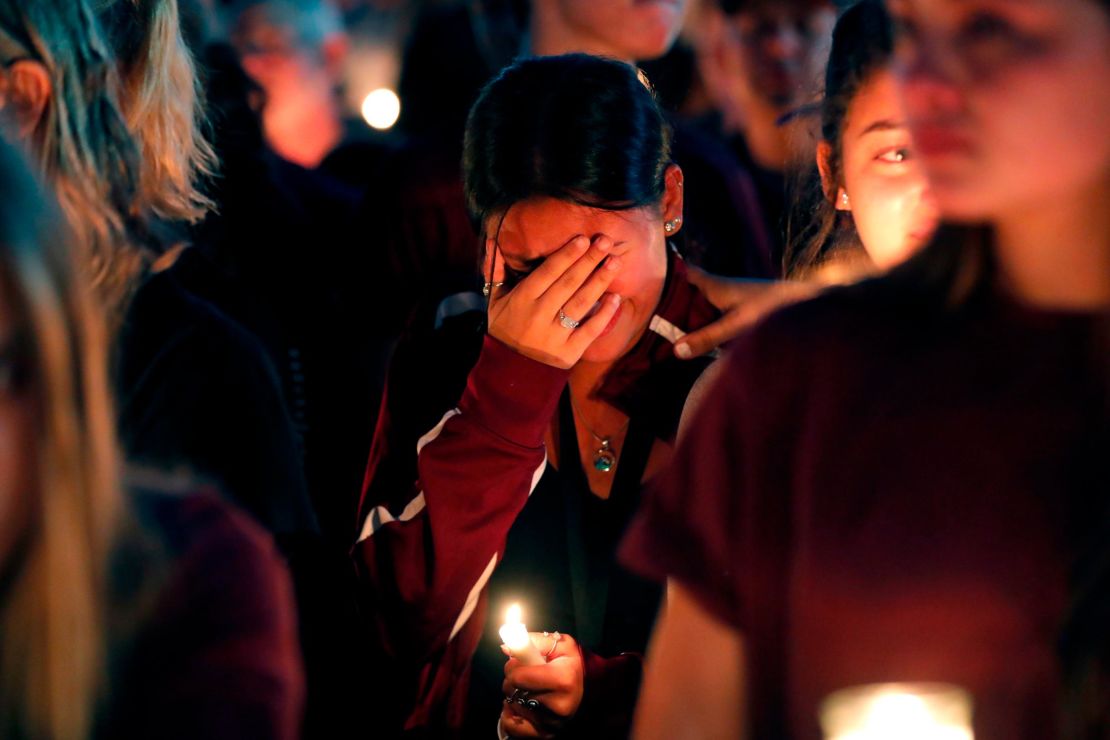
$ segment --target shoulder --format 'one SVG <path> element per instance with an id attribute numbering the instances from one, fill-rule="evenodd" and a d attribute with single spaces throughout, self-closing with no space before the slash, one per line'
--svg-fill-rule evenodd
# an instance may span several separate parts
<path id="1" fill-rule="evenodd" d="M 115 601 L 114 627 L 119 633 L 113 648 L 113 695 L 105 716 L 108 737 L 227 737 L 236 736 L 291 737 L 298 722 L 303 692 L 302 669 L 292 588 L 289 575 L 269 535 L 213 493 L 155 473 L 136 477 L 129 491 L 132 517 L 128 533 L 119 543 L 114 571 Z M 144 579 L 135 577 L 138 568 L 145 568 Z"/>
<path id="2" fill-rule="evenodd" d="M 397 345 L 391 375 L 396 375 L 398 365 L 407 366 L 408 370 L 419 372 L 425 370 L 441 377 L 465 377 L 477 359 L 486 327 L 486 303 L 480 292 L 466 289 L 442 291 L 434 297 L 421 302 Z M 424 368 L 414 367 L 417 363 L 423 364 Z"/>
<path id="3" fill-rule="evenodd" d="M 188 291 L 170 274 L 156 274 L 147 279 L 139 289 L 127 313 L 119 348 L 125 362 L 145 358 L 151 363 L 169 353 L 214 352 L 239 360 L 253 360 L 247 367 L 256 366 L 264 357 L 264 351 L 255 336 L 212 305 Z M 190 355 L 195 362 L 206 363 L 211 357 Z"/>
<path id="4" fill-rule="evenodd" d="M 214 491 L 167 480 L 162 474 L 152 474 L 131 490 L 134 530 L 131 543 L 142 542 L 159 565 L 148 573 L 142 590 L 134 590 L 132 603 L 121 605 L 141 620 L 135 646 L 138 661 L 146 666 L 151 654 L 160 654 L 167 661 L 199 666 L 202 654 L 248 669 L 285 677 L 297 675 L 296 617 L 291 576 L 271 536 L 242 512 L 220 498 Z"/>
<path id="5" fill-rule="evenodd" d="M 396 431 L 408 430 L 406 434 L 420 436 L 459 401 L 470 371 L 477 362 L 485 333 L 485 305 L 480 293 L 464 290 L 445 294 L 433 299 L 422 302 L 396 346 L 390 363 L 385 390 L 384 422 Z"/>
<path id="6" fill-rule="evenodd" d="M 268 601 L 281 597 L 288 585 L 285 567 L 271 536 L 245 514 L 226 502 L 212 489 L 198 487 L 183 479 L 176 479 L 157 472 L 131 472 L 128 479 L 132 481 L 131 500 L 134 517 L 140 529 L 165 556 L 166 575 L 170 582 L 181 581 L 178 585 L 192 590 L 191 579 L 225 578 L 242 579 L 250 594 L 243 594 L 242 599 L 261 597 Z"/>
<path id="7" fill-rule="evenodd" d="M 877 345 L 907 344 L 909 340 L 915 341 L 937 324 L 940 317 L 934 306 L 900 290 L 898 284 L 883 277 L 848 286 L 830 288 L 815 298 L 785 307 L 773 312 L 740 337 L 730 347 L 732 354 L 750 354 L 754 352 L 774 352 L 776 356 L 819 362 L 826 356 L 839 358 L 867 351 Z"/>
<path id="8" fill-rule="evenodd" d="M 876 280 L 829 290 L 817 297 L 773 312 L 730 343 L 710 392 L 715 406 L 745 410 L 746 421 L 785 434 L 818 407 L 854 403 L 870 396 L 941 343 L 952 341 L 949 328 L 939 311 L 899 292 L 896 284 Z M 738 421 L 722 418 L 722 424 Z"/>

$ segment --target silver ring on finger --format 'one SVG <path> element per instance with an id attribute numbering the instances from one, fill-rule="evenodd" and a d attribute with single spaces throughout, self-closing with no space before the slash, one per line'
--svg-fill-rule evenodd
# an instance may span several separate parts
<path id="1" fill-rule="evenodd" d="M 565 328 L 569 330 L 577 329 L 582 323 L 567 316 L 561 309 L 558 313 L 559 323 Z"/>

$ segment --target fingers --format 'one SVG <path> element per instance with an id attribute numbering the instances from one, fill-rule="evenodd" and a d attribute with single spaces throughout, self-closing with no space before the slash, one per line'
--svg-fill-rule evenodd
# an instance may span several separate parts
<path id="1" fill-rule="evenodd" d="M 580 321 L 587 316 L 604 294 L 619 272 L 622 263 L 619 257 L 610 256 L 597 270 L 591 273 L 583 284 L 561 305 L 561 309 L 568 316 Z"/>
<path id="2" fill-rule="evenodd" d="M 546 257 L 538 267 L 520 283 L 518 290 L 527 298 L 534 300 L 539 298 L 579 259 L 590 249 L 590 238 L 579 234 L 562 247 Z"/>
<path id="3" fill-rule="evenodd" d="M 517 689 L 537 694 L 549 692 L 568 692 L 574 689 L 574 673 L 569 666 L 564 666 L 553 662 L 548 664 L 533 666 L 519 666 L 503 681 L 503 688 L 506 694 L 510 694 Z"/>
<path id="4" fill-rule="evenodd" d="M 681 359 L 692 359 L 705 355 L 739 334 L 752 323 L 741 312 L 731 312 L 722 316 L 719 320 L 685 336 L 674 346 L 674 354 Z"/>
<path id="5" fill-rule="evenodd" d="M 706 292 L 706 287 L 707 279 L 712 279 L 711 275 L 700 268 L 694 265 L 686 263 L 688 281 L 693 285 L 704 293 Z"/>
<path id="6" fill-rule="evenodd" d="M 602 297 L 600 307 L 594 315 L 583 321 L 579 327 L 572 331 L 567 341 L 568 349 L 579 356 L 586 350 L 591 343 L 599 337 L 619 310 L 622 300 L 620 296 L 609 292 Z"/>
<path id="7" fill-rule="evenodd" d="M 558 275 L 543 294 L 541 300 L 555 309 L 560 308 L 584 285 L 601 263 L 608 256 L 614 245 L 613 241 L 609 236 L 601 235 L 592 241 L 588 249 L 581 256 Z M 610 281 L 613 274 L 609 274 Z M 600 272 L 605 272 L 604 267 Z"/>
<path id="8" fill-rule="evenodd" d="M 540 738 L 546 736 L 540 732 L 535 723 L 528 718 L 526 710 L 515 705 L 506 705 L 502 711 L 501 718 L 501 728 L 509 737 L 518 738 Z"/>
<path id="9" fill-rule="evenodd" d="M 553 682 L 545 680 L 541 682 L 557 685 L 562 688 L 548 690 L 526 689 L 516 684 L 516 676 L 503 682 L 503 691 L 507 697 L 512 697 L 516 691 L 519 700 L 505 703 L 513 706 L 519 711 L 532 718 L 540 719 L 545 724 L 571 717 L 577 710 L 581 702 L 581 690 L 573 676 Z"/>
<path id="10" fill-rule="evenodd" d="M 482 276 L 484 280 L 492 282 L 492 274 L 494 267 L 494 262 L 498 251 L 495 240 L 491 238 L 486 238 L 484 251 L 482 257 Z"/>
<path id="11" fill-rule="evenodd" d="M 492 239 L 487 239 L 486 246 L 486 255 L 483 266 L 483 279 L 488 285 L 490 291 L 486 294 L 490 299 L 491 303 L 509 291 L 501 287 L 505 280 L 505 262 L 503 256 Z"/>
<path id="12" fill-rule="evenodd" d="M 731 340 L 749 328 L 771 312 L 788 304 L 809 298 L 817 293 L 815 286 L 802 283 L 735 281 L 726 285 L 720 282 L 724 279 L 703 275 L 699 279 L 707 282 L 706 287 L 716 286 L 716 296 L 711 292 L 706 292 L 707 297 L 719 308 L 727 311 L 719 320 L 685 336 L 674 348 L 676 356 L 682 359 L 698 357 Z"/>
<path id="13" fill-rule="evenodd" d="M 576 641 L 571 636 L 562 636 L 554 645 L 549 663 L 539 666 L 507 665 L 502 690 L 508 698 L 506 708 L 532 722 L 541 732 L 561 726 L 569 718 L 573 717 L 580 707 L 584 688 L 583 658 Z"/>

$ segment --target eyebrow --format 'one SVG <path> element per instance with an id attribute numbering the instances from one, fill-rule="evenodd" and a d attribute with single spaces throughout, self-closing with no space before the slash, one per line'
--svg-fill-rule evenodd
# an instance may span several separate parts
<path id="1" fill-rule="evenodd" d="M 874 133 L 894 130 L 905 129 L 906 123 L 885 119 L 874 122 L 861 132 L 857 138 L 861 138 L 869 134 Z"/>

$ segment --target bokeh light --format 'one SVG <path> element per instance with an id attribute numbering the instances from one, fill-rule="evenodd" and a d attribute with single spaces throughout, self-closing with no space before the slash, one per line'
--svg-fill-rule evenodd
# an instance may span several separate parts
<path id="1" fill-rule="evenodd" d="M 397 95 L 393 90 L 386 88 L 379 88 L 368 94 L 363 101 L 361 108 L 362 115 L 367 124 L 378 130 L 389 130 L 397 121 L 400 114 L 400 101 Z"/>

